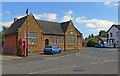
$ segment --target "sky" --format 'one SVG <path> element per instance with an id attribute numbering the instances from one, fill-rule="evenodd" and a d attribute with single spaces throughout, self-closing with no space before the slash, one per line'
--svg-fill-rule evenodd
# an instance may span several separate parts
<path id="1" fill-rule="evenodd" d="M 2 29 L 2 25 L 9 26 L 11 25 L 15 17 L 16 18 L 20 18 L 25 16 L 26 14 L 26 10 L 28 7 L 29 13 L 31 12 L 34 16 L 37 19 L 50 21 L 57 22 L 63 22 L 71 20 L 73 21 L 75 27 L 82 33 L 84 37 L 86 37 L 90 34 L 98 35 L 96 34 L 98 34 L 100 30 L 105 30 L 107 31 L 113 24 L 117 24 L 118 22 L 118 3 L 114 2 L 111 2 L 108 0 L 104 2 L 2 2 L 2 13 L 1 11 L 0 15 L 2 18 L 2 22 L 0 22 L 0 32 Z"/>

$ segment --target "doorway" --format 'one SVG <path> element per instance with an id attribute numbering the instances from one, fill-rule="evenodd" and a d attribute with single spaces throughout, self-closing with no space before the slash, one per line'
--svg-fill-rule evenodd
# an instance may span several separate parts
<path id="1" fill-rule="evenodd" d="M 49 44 L 49 39 L 45 39 L 45 46 L 46 48 Z"/>

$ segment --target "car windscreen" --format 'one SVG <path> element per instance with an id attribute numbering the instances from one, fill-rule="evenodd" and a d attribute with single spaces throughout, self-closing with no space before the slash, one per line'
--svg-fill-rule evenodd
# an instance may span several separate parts
<path id="1" fill-rule="evenodd" d="M 52 48 L 52 46 L 48 46 L 45 48 Z"/>

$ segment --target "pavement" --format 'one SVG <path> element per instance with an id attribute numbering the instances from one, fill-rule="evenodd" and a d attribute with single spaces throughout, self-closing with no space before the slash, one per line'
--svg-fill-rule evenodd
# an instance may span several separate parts
<path id="1" fill-rule="evenodd" d="M 118 51 L 116 49 L 102 48 L 101 49 L 97 48 L 83 48 L 85 49 L 78 50 L 66 51 L 59 54 L 51 55 L 43 55 L 39 54 L 33 55 L 23 58 L 14 59 L 10 60 L 6 60 L 2 61 L 2 73 L 5 74 L 118 74 Z"/>
<path id="2" fill-rule="evenodd" d="M 0 55 L 0 61 L 5 60 L 9 60 L 21 58 L 21 57 L 8 55 Z"/>

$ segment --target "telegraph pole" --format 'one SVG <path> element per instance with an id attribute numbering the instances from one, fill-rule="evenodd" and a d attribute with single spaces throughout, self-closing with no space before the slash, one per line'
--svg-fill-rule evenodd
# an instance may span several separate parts
<path id="1" fill-rule="evenodd" d="M 27 19 L 27 23 L 26 21 L 27 27 L 26 33 L 27 39 L 27 48 L 25 52 L 25 56 L 28 56 L 28 8 L 26 11 Z"/>

